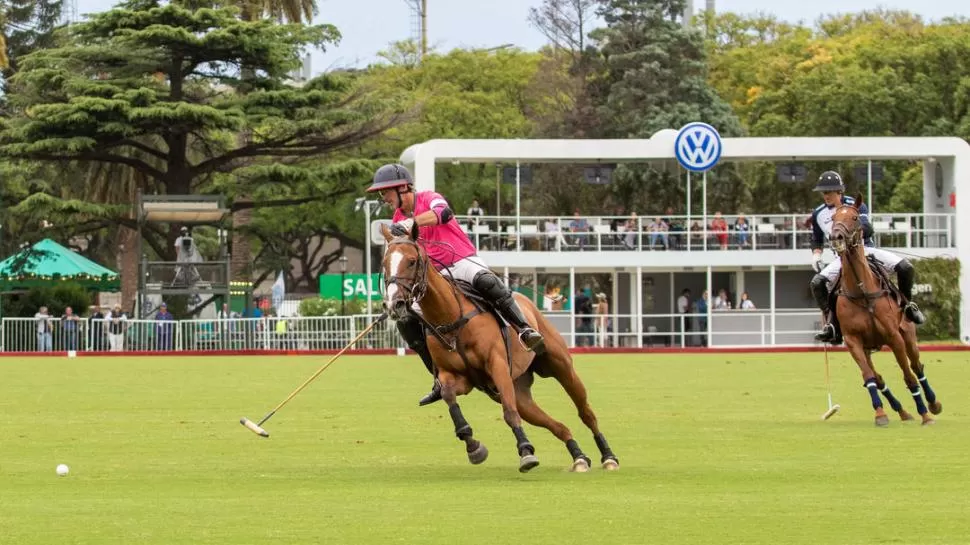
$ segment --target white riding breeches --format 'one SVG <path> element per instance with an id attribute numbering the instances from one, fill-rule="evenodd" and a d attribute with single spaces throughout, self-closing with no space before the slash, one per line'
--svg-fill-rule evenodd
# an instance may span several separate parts
<path id="1" fill-rule="evenodd" d="M 483 270 L 489 270 L 483 259 L 478 256 L 470 256 L 452 264 L 448 269 L 443 269 L 439 272 L 444 276 L 462 280 L 472 285 L 476 275 Z M 421 315 L 423 315 L 417 302 L 412 305 L 412 310 Z"/>
<path id="2" fill-rule="evenodd" d="M 885 268 L 891 273 L 903 258 L 883 249 L 871 247 L 864 247 L 865 256 L 872 256 Z M 836 256 L 836 258 L 831 262 L 819 273 L 827 279 L 827 287 L 829 291 L 833 290 L 842 266 L 840 257 Z"/>

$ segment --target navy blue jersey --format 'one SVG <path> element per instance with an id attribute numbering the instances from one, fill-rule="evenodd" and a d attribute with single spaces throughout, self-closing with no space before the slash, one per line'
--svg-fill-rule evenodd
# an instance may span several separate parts
<path id="1" fill-rule="evenodd" d="M 832 224 L 832 217 L 836 209 L 834 206 L 830 207 L 823 203 L 814 210 L 812 216 L 812 224 L 813 228 L 812 241 L 812 250 L 824 248 L 831 234 Z M 869 211 L 867 206 L 864 202 L 859 208 L 860 218 L 862 225 L 863 242 L 865 246 L 874 246 L 873 237 L 874 232 L 869 219 Z M 854 198 L 842 195 L 842 204 L 851 205 L 855 203 Z"/>

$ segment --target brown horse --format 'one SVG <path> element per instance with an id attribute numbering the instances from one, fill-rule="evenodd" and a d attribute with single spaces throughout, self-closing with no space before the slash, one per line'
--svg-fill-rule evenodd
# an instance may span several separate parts
<path id="1" fill-rule="evenodd" d="M 582 421 L 592 432 L 601 454 L 602 468 L 609 470 L 619 469 L 618 461 L 599 429 L 597 419 L 587 400 L 587 391 L 575 370 L 565 342 L 561 336 L 530 300 L 518 293 L 514 295 L 528 322 L 545 337 L 545 347 L 541 354 L 529 352 L 513 337 L 508 345 L 497 320 L 488 312 L 479 312 L 473 302 L 429 264 L 428 255 L 417 242 L 418 228 L 414 227 L 410 236 L 393 237 L 384 225 L 382 232 L 387 242 L 383 265 L 385 288 L 385 305 L 390 317 L 395 320 L 405 316 L 417 302 L 426 328 L 428 346 L 437 370 L 443 399 L 447 403 L 457 437 L 465 443 L 469 461 L 474 464 L 483 463 L 489 454 L 484 445 L 477 441 L 456 400 L 457 396 L 467 394 L 476 386 L 501 403 L 505 421 L 515 435 L 521 473 L 539 465 L 534 449 L 522 428 L 521 420 L 547 429 L 565 444 L 573 461 L 571 471 L 587 472 L 591 461 L 582 451 L 568 428 L 545 413 L 533 399 L 531 389 L 535 374 L 544 377 L 554 377 L 562 386 L 577 408 Z"/>
<path id="2" fill-rule="evenodd" d="M 903 421 L 913 417 L 904 410 L 873 366 L 871 352 L 880 350 L 885 344 L 890 347 L 901 370 L 907 387 L 911 393 L 924 425 L 935 422 L 927 413 L 940 414 L 942 406 L 928 382 L 920 359 L 915 324 L 905 318 L 886 274 L 881 281 L 873 271 L 865 255 L 859 209 L 862 199 L 860 194 L 852 205 L 842 205 L 834 212 L 831 236 L 832 247 L 840 257 L 842 265 L 836 310 L 847 348 L 861 370 L 865 385 L 871 397 L 877 426 L 887 426 L 889 421 L 879 396 L 880 390 Z M 922 400 L 924 392 L 930 408 Z"/>

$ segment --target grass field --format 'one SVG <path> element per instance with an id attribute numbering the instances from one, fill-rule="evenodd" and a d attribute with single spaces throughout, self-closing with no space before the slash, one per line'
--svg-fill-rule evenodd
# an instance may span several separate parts
<path id="1" fill-rule="evenodd" d="M 526 427 L 543 465 L 527 475 L 518 474 L 513 437 L 501 419 L 501 409 L 479 393 L 460 399 L 467 418 L 492 455 L 483 466 L 469 466 L 443 404 L 419 409 L 415 401 L 426 392 L 431 380 L 415 357 L 344 357 L 266 424 L 273 437 L 262 439 L 237 424 L 242 415 L 257 421 L 326 360 L 322 357 L 0 359 L 0 544 L 388 544 L 392 543 L 451 544 L 801 544 L 970 543 L 970 423 L 965 385 L 970 381 L 970 357 L 965 353 L 925 353 L 928 376 L 945 407 L 935 427 L 924 427 L 894 419 L 888 429 L 874 429 L 871 408 L 855 364 L 843 352 L 832 356 L 834 394 L 843 411 L 826 423 L 818 419 L 827 406 L 822 354 L 577 356 L 577 364 L 603 428 L 622 464 L 619 472 L 566 473 L 570 461 L 564 448 L 547 431 Z M 592 439 L 556 382 L 538 381 L 536 400 L 573 430 L 586 452 L 598 460 Z M 894 362 L 883 352 L 875 361 L 908 410 L 915 412 Z M 60 479 L 53 471 L 58 463 L 70 464 L 72 474 Z"/>

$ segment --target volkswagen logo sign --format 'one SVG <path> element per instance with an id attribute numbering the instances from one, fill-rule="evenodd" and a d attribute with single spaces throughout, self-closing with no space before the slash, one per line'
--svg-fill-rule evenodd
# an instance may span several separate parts
<path id="1" fill-rule="evenodd" d="M 686 125 L 680 129 L 675 140 L 675 155 L 678 161 L 685 169 L 696 172 L 703 172 L 709 170 L 715 166 L 719 160 L 722 152 L 721 139 L 716 129 L 706 123 L 695 122 Z"/>

